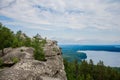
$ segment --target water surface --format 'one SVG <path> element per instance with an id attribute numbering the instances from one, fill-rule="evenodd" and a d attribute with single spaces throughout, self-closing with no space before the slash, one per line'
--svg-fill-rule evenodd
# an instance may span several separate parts
<path id="1" fill-rule="evenodd" d="M 93 60 L 95 64 L 99 62 L 101 59 L 103 61 L 106 66 L 119 67 L 120 67 L 120 52 L 115 52 L 101 51 L 82 51 L 85 52 L 87 55 L 87 59 L 85 60 L 89 60 L 92 59 Z"/>
<path id="2" fill-rule="evenodd" d="M 95 64 L 99 62 L 100 60 L 103 61 L 106 66 L 119 67 L 120 67 L 120 45 L 60 45 L 60 46 L 62 49 L 63 57 L 67 58 L 65 57 L 69 58 L 70 61 L 74 60 L 78 60 L 79 62 L 80 58 L 80 54 L 79 56 L 80 53 L 78 52 L 82 52 L 87 54 L 87 56 L 86 60 L 92 59 L 93 60 Z"/>

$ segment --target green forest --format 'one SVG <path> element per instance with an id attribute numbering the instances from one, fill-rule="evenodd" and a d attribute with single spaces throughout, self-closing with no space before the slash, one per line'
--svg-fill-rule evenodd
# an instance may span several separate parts
<path id="1" fill-rule="evenodd" d="M 78 61 L 76 60 L 72 62 L 68 62 L 67 60 L 64 60 L 64 64 L 67 77 L 68 80 L 120 80 L 120 72 L 119 70 L 120 68 L 113 68 L 108 66 L 108 67 L 104 65 L 105 64 L 101 61 L 98 62 L 97 65 L 94 64 L 92 60 L 91 60 L 88 62 L 84 60 L 79 63 L 80 62 L 76 62 Z"/>

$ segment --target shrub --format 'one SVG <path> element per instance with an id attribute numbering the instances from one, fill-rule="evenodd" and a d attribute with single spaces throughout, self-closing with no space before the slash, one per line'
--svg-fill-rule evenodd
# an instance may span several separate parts
<path id="1" fill-rule="evenodd" d="M 59 50 L 57 48 L 53 48 L 53 51 L 57 52 Z"/>
<path id="2" fill-rule="evenodd" d="M 43 38 L 42 43 L 42 44 L 46 44 L 47 43 L 45 38 L 44 40 Z"/>
<path id="3" fill-rule="evenodd" d="M 20 60 L 16 57 L 15 57 L 11 58 L 11 59 L 13 63 L 16 63 Z"/>
<path id="4" fill-rule="evenodd" d="M 46 61 L 43 49 L 41 47 L 40 49 L 36 49 L 34 52 L 34 58 L 37 60 L 42 61 Z"/>
<path id="5" fill-rule="evenodd" d="M 3 61 L 0 57 L 0 68 L 3 64 Z"/>

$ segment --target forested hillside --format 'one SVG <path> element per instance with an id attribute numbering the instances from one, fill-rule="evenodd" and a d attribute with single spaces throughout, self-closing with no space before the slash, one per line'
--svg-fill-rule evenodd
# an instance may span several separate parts
<path id="1" fill-rule="evenodd" d="M 69 62 L 66 60 L 64 60 L 65 69 L 67 76 L 68 80 L 120 80 L 120 72 L 114 68 L 114 69 L 110 67 L 105 66 L 103 62 L 101 61 L 95 65 L 91 59 L 89 62 L 88 62 L 84 60 L 80 63 L 77 62 L 77 60 L 73 62 Z"/>

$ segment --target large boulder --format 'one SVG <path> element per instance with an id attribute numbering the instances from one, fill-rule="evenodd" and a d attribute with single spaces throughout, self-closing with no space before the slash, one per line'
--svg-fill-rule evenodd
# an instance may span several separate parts
<path id="1" fill-rule="evenodd" d="M 41 61 L 35 60 L 33 56 L 34 54 L 34 49 L 30 47 L 23 47 L 11 49 L 2 57 L 1 58 L 5 64 L 10 64 L 14 63 L 14 61 L 10 59 L 15 57 L 19 59 L 19 61 L 17 63 L 10 67 L 4 68 L 0 70 L 0 80 L 67 80 L 65 71 L 64 70 L 63 60 L 62 58 L 61 51 L 55 42 L 49 41 L 48 41 L 46 45 L 45 44 L 44 49 L 46 61 Z"/>

